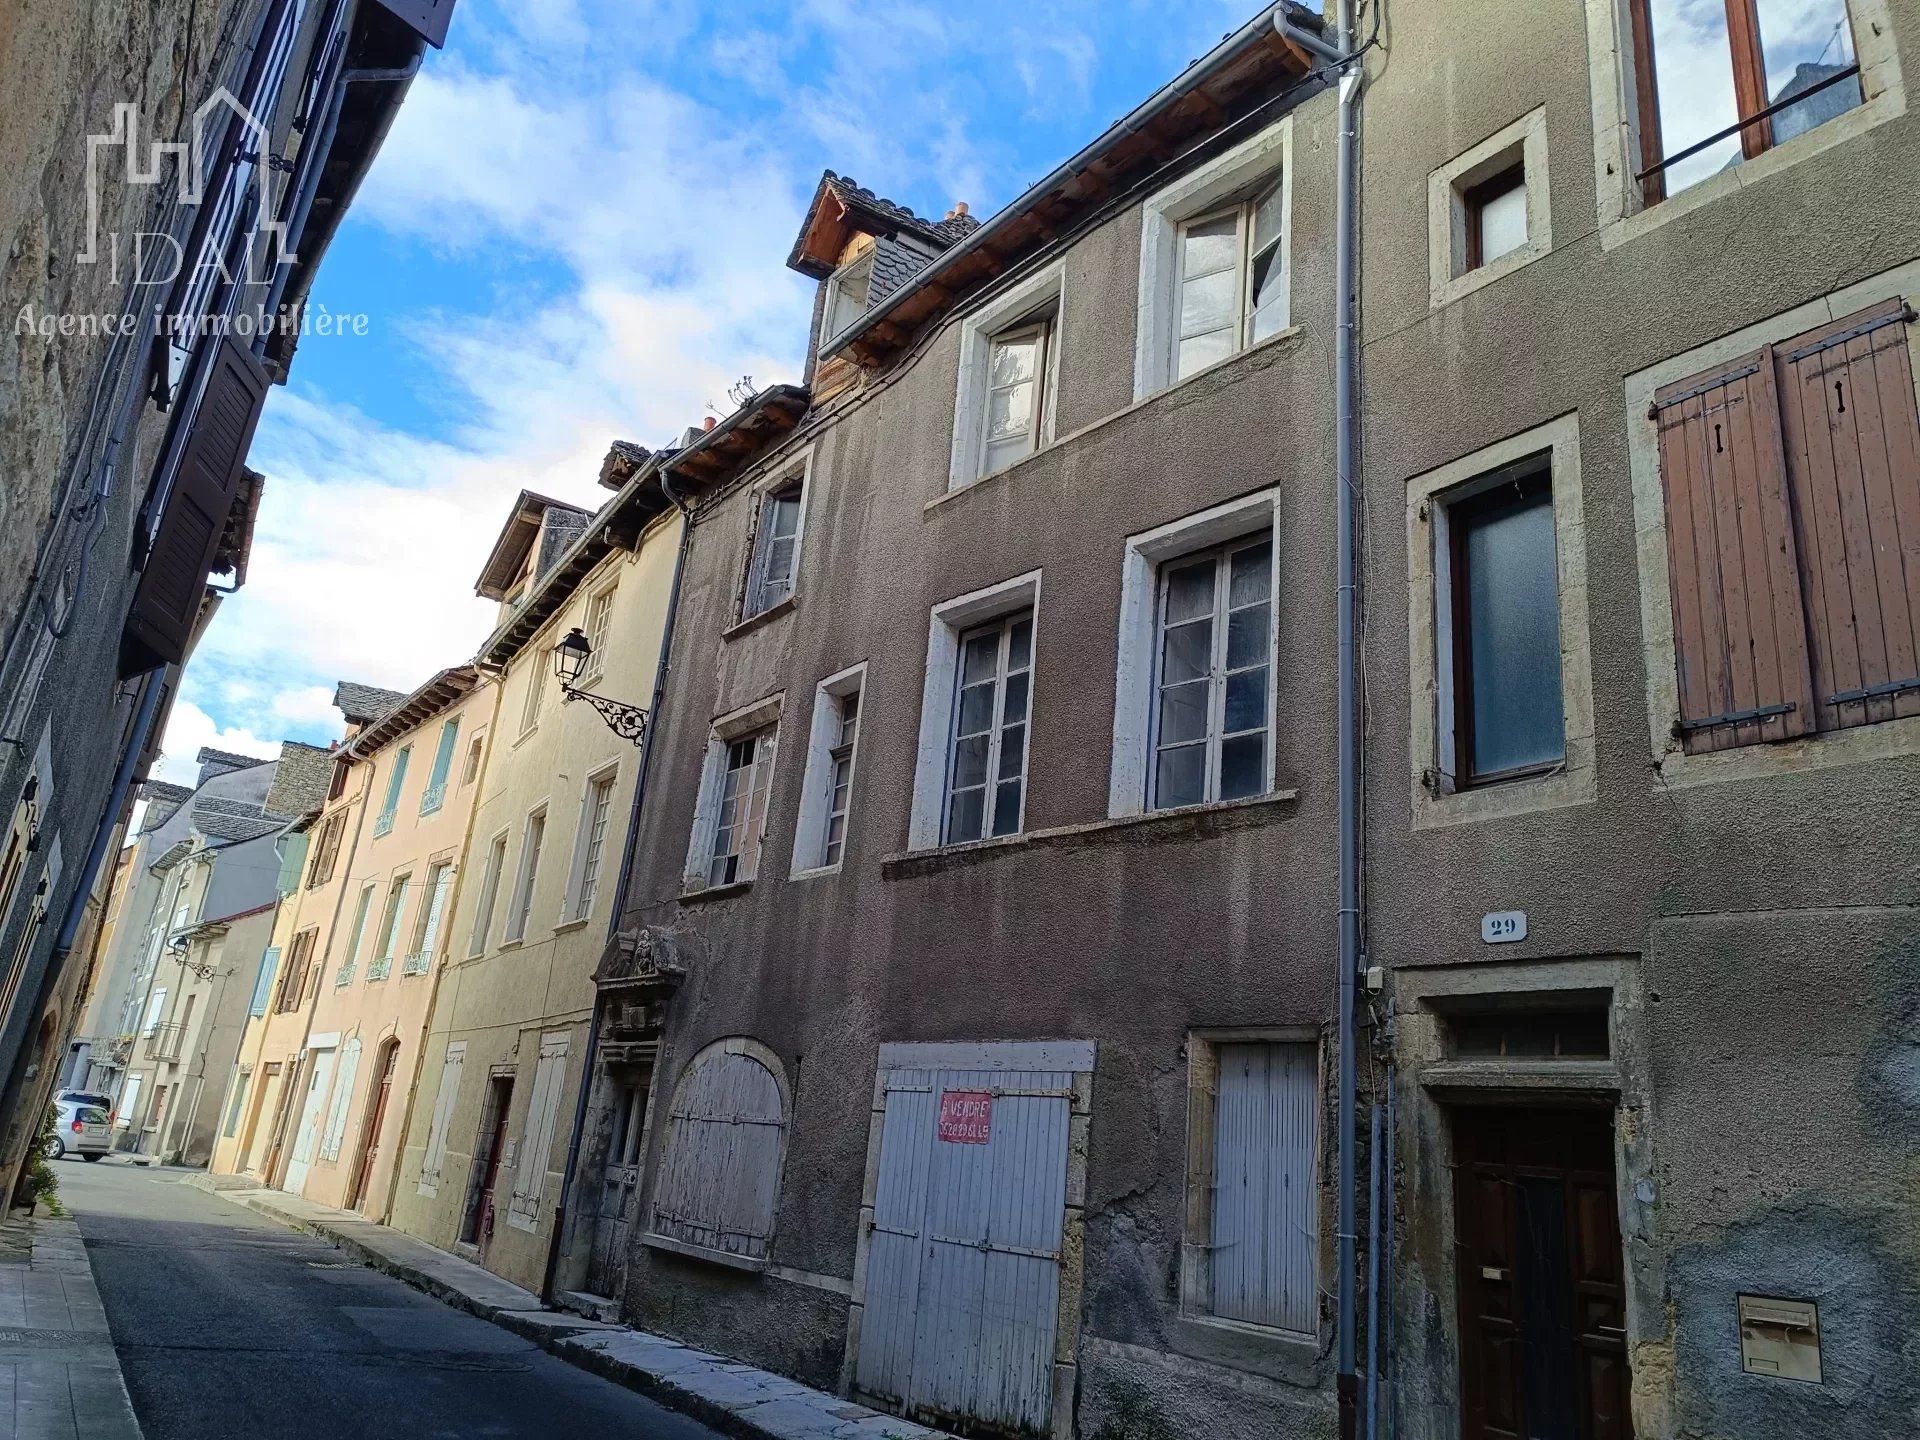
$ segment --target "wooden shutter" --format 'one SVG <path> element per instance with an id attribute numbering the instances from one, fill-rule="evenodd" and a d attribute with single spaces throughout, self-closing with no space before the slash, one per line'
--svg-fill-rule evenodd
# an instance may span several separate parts
<path id="1" fill-rule="evenodd" d="M 1806 571 L 1805 596 L 1815 705 L 1822 730 L 1920 714 L 1920 427 L 1906 333 L 1913 314 L 1898 297 L 1790 341 L 1778 348 L 1777 359 L 1787 466 L 1792 478 L 1797 539 Z"/>
<path id="2" fill-rule="evenodd" d="M 444 1163 L 450 1119 L 457 1099 L 464 1062 L 465 1042 L 453 1042 L 447 1048 L 424 1155 L 419 1187 L 420 1193 L 430 1195 L 436 1193 Z"/>
<path id="3" fill-rule="evenodd" d="M 510 1223 L 518 1216 L 524 1228 L 531 1228 L 537 1219 L 545 1183 L 562 1092 L 568 1047 L 567 1032 L 555 1032 L 542 1038 L 529 1107 L 526 1133 L 522 1144 L 510 1208 Z"/>
<path id="4" fill-rule="evenodd" d="M 1787 494 L 1772 346 L 1758 353 L 1657 391 L 1654 401 L 1665 502 L 1679 702 L 1676 728 L 1690 754 L 1807 734 L 1815 721 L 1794 529 Z"/>
<path id="5" fill-rule="evenodd" d="M 321 1140 L 320 1157 L 323 1161 L 337 1160 L 343 1145 L 362 1047 L 357 1037 L 347 1041 L 339 1063 L 331 1105 Z"/>
<path id="6" fill-rule="evenodd" d="M 185 660 L 209 574 L 269 386 L 267 373 L 248 348 L 226 336 L 213 355 L 208 379 L 186 437 L 175 479 L 149 549 L 125 627 L 122 657 L 123 675 Z"/>
<path id="7" fill-rule="evenodd" d="M 1294 1044 L 1227 1044 L 1220 1046 L 1215 1123 L 1211 1312 L 1222 1318 L 1315 1335 L 1319 1325 L 1318 1189 L 1315 1181 L 1318 1063 L 1314 1045 Z"/>
<path id="8" fill-rule="evenodd" d="M 698 1059 L 682 1080 L 669 1119 L 665 1166 L 652 1222 L 656 1233 L 703 1248 L 762 1260 L 768 1255 L 776 1207 L 784 1126 L 783 1102 L 777 1081 L 764 1065 L 750 1056 L 717 1049 Z"/>

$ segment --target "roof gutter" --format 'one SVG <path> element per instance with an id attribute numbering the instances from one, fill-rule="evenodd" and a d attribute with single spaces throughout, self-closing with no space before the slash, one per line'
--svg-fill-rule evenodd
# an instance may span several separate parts
<path id="1" fill-rule="evenodd" d="M 839 353 L 852 341 L 878 325 L 905 299 L 1026 215 L 1026 198 L 1041 196 L 1085 173 L 1095 161 L 1213 77 L 1247 47 L 1274 30 L 1325 60 L 1337 52 L 1289 18 L 1289 11 L 1311 14 L 1288 0 L 1267 7 L 1062 164 L 1022 191 L 1019 197 L 930 263 L 819 352 L 823 358 Z"/>

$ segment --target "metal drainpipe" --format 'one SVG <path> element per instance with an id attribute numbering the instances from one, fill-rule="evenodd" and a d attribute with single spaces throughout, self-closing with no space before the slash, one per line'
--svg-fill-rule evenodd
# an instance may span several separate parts
<path id="1" fill-rule="evenodd" d="M 1356 560 L 1359 495 L 1355 447 L 1356 309 L 1357 112 L 1365 67 L 1353 64 L 1355 0 L 1343 0 L 1333 45 L 1275 15 L 1279 33 L 1339 71 L 1336 213 L 1336 324 L 1337 652 L 1339 887 L 1339 945 L 1337 987 L 1337 1386 L 1342 1440 L 1352 1440 L 1357 1432 L 1359 1387 L 1355 1364 L 1356 1302 L 1356 1207 L 1357 975 L 1360 963 L 1359 872 L 1360 868 L 1359 725 L 1356 643 L 1358 603 Z"/>
<path id="2" fill-rule="evenodd" d="M 682 530 L 671 580 L 666 614 L 628 826 L 609 925 L 609 942 L 618 935 L 638 846 L 638 832 L 660 712 L 665 693 L 685 567 L 693 528 L 692 507 L 673 491 L 670 467 L 662 465 L 657 472 L 662 491 L 681 516 Z M 603 1010 L 604 988 L 597 986 L 561 1187 L 556 1205 L 540 1293 L 543 1304 L 552 1308 L 558 1266 L 566 1236 L 574 1178 L 590 1102 Z"/>

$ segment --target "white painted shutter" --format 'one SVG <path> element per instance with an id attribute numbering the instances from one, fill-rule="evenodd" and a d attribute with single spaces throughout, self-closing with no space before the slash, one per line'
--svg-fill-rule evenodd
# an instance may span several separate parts
<path id="1" fill-rule="evenodd" d="M 664 1171 L 654 1208 L 653 1227 L 660 1235 L 712 1250 L 764 1260 L 768 1255 L 777 1199 L 785 1119 L 779 1085 L 766 1066 L 750 1055 L 717 1049 L 698 1059 L 682 1080 L 669 1120 Z"/>
<path id="2" fill-rule="evenodd" d="M 1225 1044 L 1220 1047 L 1215 1123 L 1215 1175 L 1212 1241 L 1212 1313 L 1222 1318 L 1313 1334 L 1319 1326 L 1317 1212 L 1315 1179 L 1318 1067 L 1313 1045 L 1295 1044 Z"/>
<path id="3" fill-rule="evenodd" d="M 554 1032 L 542 1037 L 529 1106 L 526 1135 L 522 1144 L 508 1220 L 522 1228 L 534 1228 L 544 1188 L 565 1073 L 569 1037 L 567 1032 Z"/>
<path id="4" fill-rule="evenodd" d="M 322 1137 L 320 1158 L 324 1161 L 337 1160 L 342 1147 L 362 1048 L 360 1040 L 356 1037 L 347 1042 L 342 1050 L 331 1104 Z"/>
<path id="5" fill-rule="evenodd" d="M 465 1042 L 453 1042 L 448 1045 L 428 1137 L 419 1184 L 420 1194 L 431 1195 L 437 1192 L 445 1157 L 449 1124 L 458 1094 L 464 1060 Z"/>
<path id="6" fill-rule="evenodd" d="M 429 967 L 443 919 L 452 876 L 451 865 L 443 865 L 436 868 L 429 901 L 429 907 L 418 951 L 419 967 L 422 972 Z"/>

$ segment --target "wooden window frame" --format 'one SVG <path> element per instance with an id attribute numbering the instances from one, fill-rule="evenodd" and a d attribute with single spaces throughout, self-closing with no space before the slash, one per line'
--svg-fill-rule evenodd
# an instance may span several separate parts
<path id="1" fill-rule="evenodd" d="M 1806 91 L 1774 104 L 1768 101 L 1758 0 L 1725 0 L 1727 20 L 1726 36 L 1739 122 L 1738 135 L 1744 160 L 1752 160 L 1775 146 L 1772 113 L 1803 98 Z M 1643 206 L 1650 207 L 1667 199 L 1665 170 L 1687 154 L 1665 157 L 1659 106 L 1659 87 L 1650 0 L 1626 0 L 1634 69 L 1633 107 L 1639 143 L 1640 172 L 1637 177 Z M 1857 58 L 1850 72 L 1857 78 L 1861 73 L 1851 0 L 1842 0 L 1851 49 Z M 1704 149 L 1726 137 L 1717 136 L 1688 149 Z M 1844 81 L 1845 72 L 1832 78 L 1836 84 Z"/>
<path id="2" fill-rule="evenodd" d="M 590 646 L 588 657 L 579 683 L 583 685 L 588 681 L 599 678 L 604 672 L 618 582 L 615 581 L 594 592 L 590 597 L 586 613 L 584 630 Z"/>
<path id="3" fill-rule="evenodd" d="M 1450 653 L 1440 659 L 1450 672 L 1451 688 L 1441 700 L 1450 711 L 1438 717 L 1440 733 L 1451 735 L 1451 772 L 1442 777 L 1456 792 L 1551 774 L 1567 764 L 1563 714 L 1562 754 L 1557 758 L 1480 774 L 1473 767 L 1473 658 L 1467 602 L 1469 569 L 1465 542 L 1473 523 L 1490 513 L 1544 502 L 1552 512 L 1555 502 L 1550 453 L 1542 452 L 1469 483 L 1452 496 L 1436 497 L 1435 507 L 1445 515 L 1446 570 L 1436 577 L 1446 592 L 1436 598 L 1436 613 L 1444 607 L 1449 620 L 1446 641 Z M 1558 516 L 1551 532 L 1555 542 L 1555 568 L 1558 572 Z M 1506 493 L 1511 486 L 1520 490 L 1518 495 Z"/>
<path id="4" fill-rule="evenodd" d="M 790 475 L 759 492 L 749 559 L 748 576 L 740 619 L 745 621 L 766 613 L 794 598 L 798 591 L 798 581 L 805 524 L 806 478 L 804 474 Z M 768 594 L 771 547 L 776 536 L 770 527 L 777 506 L 790 501 L 794 504 L 791 566 L 784 591 L 771 599 Z"/>
<path id="5" fill-rule="evenodd" d="M 1053 372 L 1054 320 L 1051 313 L 1031 317 L 999 331 L 988 339 L 986 350 L 987 370 L 981 387 L 977 467 L 979 479 L 1021 463 L 1042 448 L 1051 423 L 1052 397 L 1050 379 Z M 997 388 L 992 382 L 993 354 L 1000 348 L 1029 339 L 1035 340 L 1034 371 L 1028 382 L 1033 388 L 1034 398 L 1026 439 L 1027 450 L 1014 459 L 989 470 L 989 452 L 993 443 L 991 397 Z"/>
<path id="6" fill-rule="evenodd" d="M 772 775 L 777 753 L 777 724 L 770 724 L 720 741 L 719 763 L 714 775 L 712 824 L 705 849 L 703 873 L 707 889 L 750 883 L 757 878 L 764 851 L 771 800 Z M 725 819 L 727 777 L 736 770 L 744 773 L 733 797 L 736 805 L 732 822 Z M 751 745 L 752 756 L 742 767 L 731 764 L 736 749 Z M 724 879 L 715 879 L 715 866 L 731 866 Z M 732 848 L 721 850 L 724 838 Z"/>
<path id="7" fill-rule="evenodd" d="M 1517 157 L 1509 166 L 1463 191 L 1461 199 L 1465 217 L 1465 245 L 1462 259 L 1463 273 L 1470 273 L 1489 263 L 1485 253 L 1484 232 L 1485 208 L 1492 202 L 1516 190 L 1522 191 L 1524 201 L 1527 184 L 1525 159 Z"/>
<path id="8" fill-rule="evenodd" d="M 828 748 L 827 803 L 822 851 L 822 864 L 835 867 L 843 860 L 859 737 L 861 690 L 857 688 L 837 695 L 836 718 L 838 734 L 835 743 Z M 839 835 L 833 833 L 836 820 L 840 825 Z M 844 799 L 839 798 L 844 787 Z"/>
<path id="9" fill-rule="evenodd" d="M 1253 733 L 1244 730 L 1229 737 L 1224 730 L 1228 673 L 1226 665 L 1229 627 L 1232 556 L 1242 551 L 1264 545 L 1269 548 L 1268 589 L 1268 644 L 1262 663 L 1268 669 L 1262 765 L 1262 788 L 1247 800 L 1271 792 L 1275 757 L 1277 692 L 1277 585 L 1274 571 L 1278 550 L 1272 530 L 1263 529 L 1167 558 L 1155 567 L 1150 699 L 1146 754 L 1146 809 L 1152 813 L 1220 802 L 1221 750 L 1225 740 Z M 1215 560 L 1207 724 L 1202 799 L 1177 806 L 1162 806 L 1158 798 L 1158 762 L 1160 750 L 1160 713 L 1169 572 L 1208 558 Z M 1178 742 L 1176 749 L 1190 746 L 1190 742 Z"/>
<path id="10" fill-rule="evenodd" d="M 510 828 L 503 828 L 489 838 L 477 897 L 473 928 L 470 934 L 468 957 L 476 958 L 485 953 L 497 904 L 500 883 L 505 874 Z"/>
<path id="11" fill-rule="evenodd" d="M 949 712 L 939 843 L 944 846 L 1007 838 L 1024 832 L 1034 711 L 1034 675 L 1037 661 L 1035 611 L 1031 606 L 1015 608 L 968 628 L 957 636 L 958 657 Z M 988 750 L 983 779 L 980 835 L 955 840 L 952 831 L 962 694 L 966 688 L 965 657 L 969 641 L 991 634 L 996 636 L 995 668 L 993 674 L 993 706 L 988 729 Z M 1017 776 L 1002 775 L 1006 696 L 1011 679 L 1021 673 L 1028 677 L 1026 712 L 1022 721 L 1021 754 Z M 995 832 L 994 824 L 999 786 L 1016 777 L 1020 784 L 1019 808 L 1012 831 Z M 1024 668 L 1011 669 L 1011 636 L 1022 620 L 1028 625 L 1028 655 Z"/>
<path id="12" fill-rule="evenodd" d="M 524 940 L 532 917 L 534 896 L 546 842 L 548 804 L 544 800 L 528 811 L 521 824 L 521 848 L 503 943 L 517 943 Z"/>
<path id="13" fill-rule="evenodd" d="M 561 923 L 572 923 L 588 918 L 597 892 L 607 838 L 612 834 L 613 794 L 618 777 L 618 763 L 613 761 L 589 774 L 581 791 L 581 804 Z M 601 833 L 596 837 L 594 832 L 597 824 Z"/>
<path id="14" fill-rule="evenodd" d="M 1279 230 L 1267 245 L 1255 247 L 1254 223 L 1259 207 L 1268 197 L 1280 193 L 1286 182 L 1284 175 L 1268 174 L 1255 181 L 1250 189 L 1243 187 L 1243 197 L 1182 219 L 1176 224 L 1174 239 L 1173 306 L 1168 373 L 1175 384 L 1248 350 L 1254 343 L 1252 329 L 1255 316 L 1254 269 L 1262 255 L 1271 249 L 1283 253 L 1287 250 L 1289 220 L 1284 210 Z M 1236 340 L 1230 353 L 1185 375 L 1180 372 L 1180 349 L 1183 338 L 1179 321 L 1182 291 L 1186 282 L 1186 239 L 1192 230 L 1230 216 L 1235 219 L 1235 261 L 1236 287 L 1234 332 Z"/>

